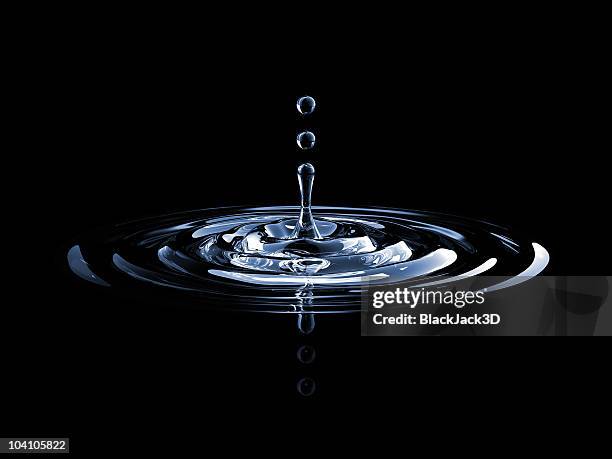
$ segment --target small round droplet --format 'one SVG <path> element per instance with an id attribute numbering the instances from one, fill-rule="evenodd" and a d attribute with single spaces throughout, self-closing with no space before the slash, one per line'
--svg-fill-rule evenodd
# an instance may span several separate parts
<path id="1" fill-rule="evenodd" d="M 297 386 L 297 390 L 301 395 L 306 397 L 310 396 L 314 394 L 316 390 L 316 382 L 312 378 L 306 377 L 298 381 Z"/>
<path id="2" fill-rule="evenodd" d="M 305 131 L 298 134 L 297 139 L 297 143 L 300 148 L 304 150 L 311 149 L 315 144 L 315 136 L 312 132 L 308 131 Z"/>
<path id="3" fill-rule="evenodd" d="M 298 99 L 296 106 L 299 113 L 303 115 L 307 115 L 311 114 L 314 110 L 316 106 L 316 102 L 311 96 L 305 96 Z"/>
<path id="4" fill-rule="evenodd" d="M 315 173 L 315 169 L 313 165 L 309 163 L 304 163 L 299 166 L 297 170 L 299 176 L 300 175 L 314 175 Z"/>
<path id="5" fill-rule="evenodd" d="M 297 357 L 300 362 L 305 364 L 309 364 L 314 361 L 316 356 L 316 352 L 314 347 L 309 345 L 303 345 L 298 349 L 297 353 Z"/>

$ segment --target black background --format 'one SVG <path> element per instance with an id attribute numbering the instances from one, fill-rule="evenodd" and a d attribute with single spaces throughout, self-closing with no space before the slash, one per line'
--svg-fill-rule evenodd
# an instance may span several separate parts
<path id="1" fill-rule="evenodd" d="M 301 47 L 269 56 L 266 46 L 225 47 L 130 35 L 82 37 L 57 30 L 52 39 L 35 39 L 20 68 L 22 101 L 14 119 L 28 123 L 14 147 L 18 184 L 5 202 L 11 214 L 5 248 L 9 277 L 2 309 L 5 395 L 2 415 L 12 433 L 23 435 L 72 435 L 74 445 L 89 446 L 102 427 L 111 432 L 187 424 L 230 418 L 226 428 L 236 429 L 234 416 L 257 419 L 262 410 L 251 411 L 252 404 L 265 405 L 264 411 L 290 408 L 306 422 L 333 423 L 328 414 L 361 411 L 381 405 L 387 397 L 407 406 L 432 396 L 428 413 L 443 412 L 452 417 L 474 408 L 474 397 L 496 401 L 478 408 L 482 414 L 521 411 L 537 400 L 549 414 L 573 403 L 556 393 L 558 380 L 580 372 L 595 373 L 568 345 L 525 351 L 497 344 L 485 354 L 480 343 L 459 345 L 428 341 L 360 338 L 358 318 L 349 316 L 318 318 L 314 334 L 304 338 L 297 333 L 294 317 L 212 312 L 107 291 L 80 281 L 67 270 L 64 254 L 82 233 L 109 223 L 174 211 L 217 206 L 293 204 L 297 202 L 296 165 L 308 159 L 317 167 L 314 204 L 357 206 L 385 206 L 442 211 L 495 221 L 540 242 L 551 252 L 550 274 L 606 274 L 606 225 L 602 223 L 608 195 L 600 141 L 603 122 L 599 115 L 603 63 L 588 37 L 577 43 L 572 37 L 539 33 L 461 40 L 428 36 L 415 43 L 387 42 L 371 47 L 360 41 L 348 48 Z M 306 154 L 297 150 L 295 135 L 306 127 L 317 135 L 316 149 Z M 295 99 L 308 93 L 319 103 L 313 116 L 301 118 L 295 110 Z M 318 359 L 310 367 L 297 362 L 296 349 L 305 342 L 315 345 Z M 541 383 L 537 391 L 505 391 L 502 398 L 493 388 L 506 384 L 522 386 L 527 375 Z M 296 392 L 296 381 L 310 375 L 318 382 L 316 395 L 305 399 Z"/>

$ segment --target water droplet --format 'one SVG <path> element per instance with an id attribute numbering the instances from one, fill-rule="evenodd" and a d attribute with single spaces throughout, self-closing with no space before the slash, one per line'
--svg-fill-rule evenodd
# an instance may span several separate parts
<path id="1" fill-rule="evenodd" d="M 314 175 L 315 173 L 315 169 L 313 165 L 309 163 L 305 163 L 305 164 L 300 165 L 297 170 L 299 176 L 304 177 L 302 176 Z"/>
<path id="2" fill-rule="evenodd" d="M 316 356 L 316 352 L 314 347 L 309 345 L 303 345 L 298 349 L 297 353 L 297 357 L 300 362 L 305 364 L 309 364 L 314 361 Z"/>
<path id="3" fill-rule="evenodd" d="M 311 202 L 312 192 L 315 175 L 315 169 L 313 165 L 309 163 L 307 163 L 299 166 L 297 170 L 298 176 L 298 181 L 300 190 L 301 200 L 301 208 L 311 208 Z"/>
<path id="4" fill-rule="evenodd" d="M 297 144 L 301 149 L 306 150 L 313 148 L 315 144 L 315 135 L 309 131 L 305 131 L 298 134 L 297 139 Z"/>
<path id="5" fill-rule="evenodd" d="M 316 106 L 316 103 L 313 97 L 305 96 L 298 99 L 297 104 L 297 109 L 299 113 L 303 115 L 307 115 L 311 114 L 314 110 Z"/>
<path id="6" fill-rule="evenodd" d="M 299 380 L 297 384 L 297 391 L 302 395 L 307 397 L 313 395 L 316 390 L 316 382 L 311 378 L 307 377 Z"/>

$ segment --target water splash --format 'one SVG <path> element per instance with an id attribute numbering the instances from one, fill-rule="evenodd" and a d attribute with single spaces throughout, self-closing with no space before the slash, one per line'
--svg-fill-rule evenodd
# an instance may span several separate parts
<path id="1" fill-rule="evenodd" d="M 301 208 L 299 217 L 291 237 L 293 239 L 306 239 L 321 240 L 322 238 L 318 230 L 312 214 L 311 203 L 312 192 L 315 175 L 315 168 L 309 162 L 298 167 L 298 181 L 299 181 Z"/>
<path id="2" fill-rule="evenodd" d="M 301 214 L 302 206 L 209 209 L 175 214 L 123 224 L 81 238 L 67 255 L 68 265 L 77 276 L 95 284 L 114 287 L 149 286 L 181 295 L 181 301 L 193 300 L 209 306 L 260 311 L 295 313 L 302 316 L 302 324 L 311 320 L 307 314 L 360 310 L 362 293 L 368 286 L 398 283 L 414 286 L 439 285 L 484 274 L 508 279 L 506 286 L 535 276 L 547 266 L 549 257 L 545 247 L 489 223 L 442 214 L 394 209 L 327 207 L 311 206 L 312 218 L 322 239 L 293 238 L 293 234 Z"/>

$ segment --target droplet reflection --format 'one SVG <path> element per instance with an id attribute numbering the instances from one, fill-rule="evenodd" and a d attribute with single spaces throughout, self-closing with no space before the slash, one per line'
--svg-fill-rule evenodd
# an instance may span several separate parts
<path id="1" fill-rule="evenodd" d="M 316 382 L 311 378 L 307 377 L 299 380 L 297 384 L 297 390 L 301 395 L 306 397 L 310 396 L 314 394 L 316 390 Z"/>

